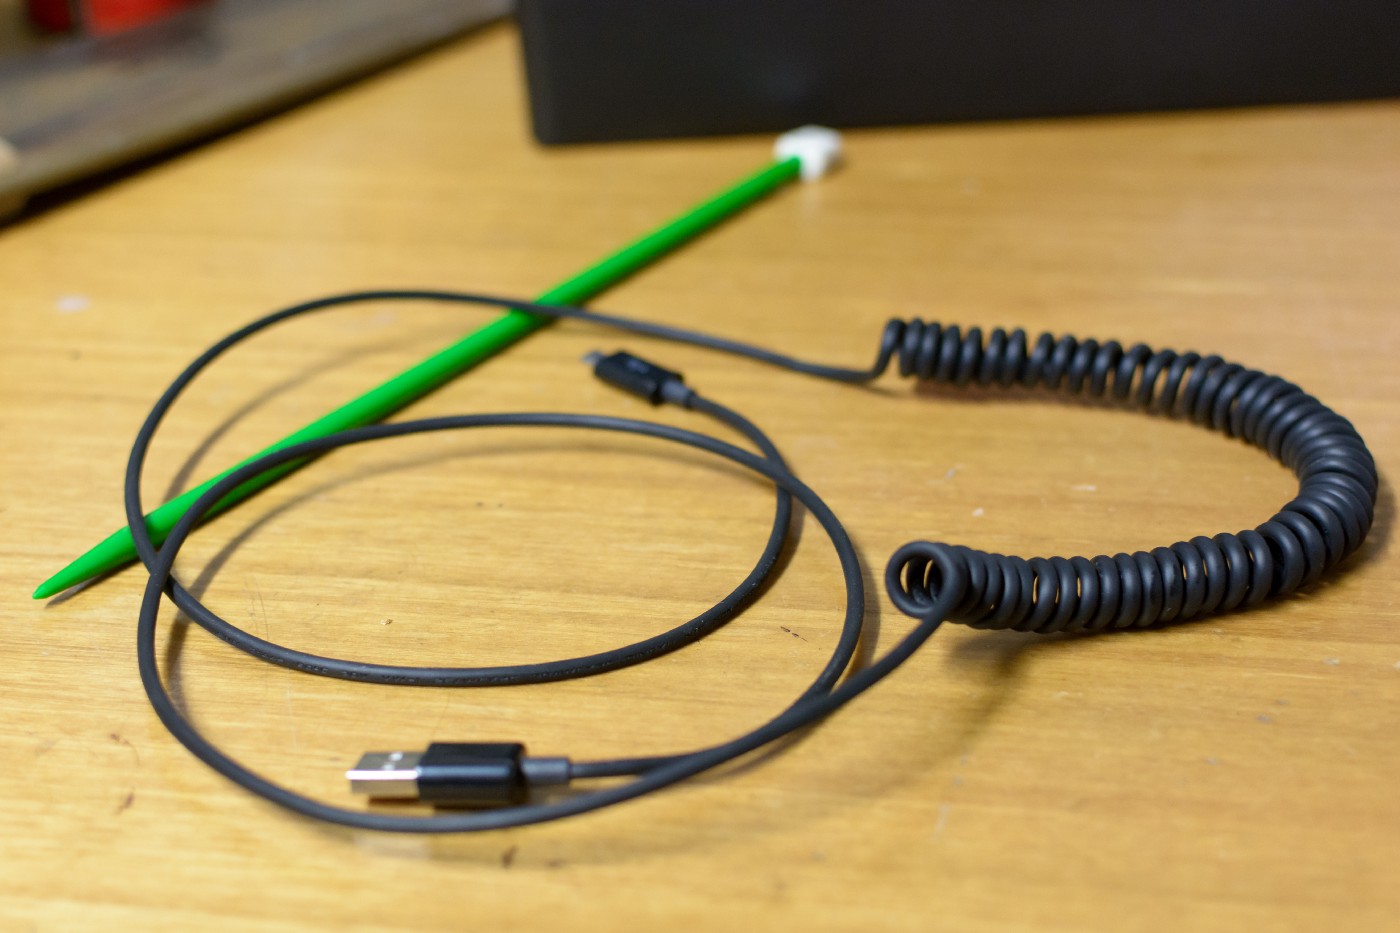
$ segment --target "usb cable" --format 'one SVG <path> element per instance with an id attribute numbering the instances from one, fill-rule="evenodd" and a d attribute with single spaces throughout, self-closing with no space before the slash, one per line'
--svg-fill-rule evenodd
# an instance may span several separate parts
<path id="1" fill-rule="evenodd" d="M 1282 378 L 1210 356 L 1042 334 L 1032 342 L 1023 331 L 968 329 L 914 320 L 888 322 L 873 366 L 857 370 L 810 363 L 737 341 L 589 311 L 468 293 L 383 290 L 334 296 L 275 312 L 228 335 L 192 362 L 159 398 L 134 440 L 123 487 L 128 524 L 148 574 L 137 626 L 138 666 L 145 691 L 162 724 L 198 758 L 244 788 L 303 815 L 357 828 L 418 833 L 474 831 L 535 823 L 605 807 L 649 793 L 752 752 L 821 720 L 898 668 L 947 620 L 984 628 L 1083 633 L 1177 623 L 1287 595 L 1332 569 L 1360 546 L 1373 522 L 1378 482 L 1374 460 L 1350 422 Z M 913 541 L 897 550 L 885 567 L 885 590 L 895 606 L 917 622 L 888 652 L 860 670 L 851 667 L 863 630 L 865 596 L 860 562 L 849 536 L 829 507 L 790 470 L 770 438 L 743 415 L 694 391 L 679 374 L 625 353 L 590 356 L 595 375 L 652 403 L 675 405 L 709 417 L 747 437 L 757 454 L 703 433 L 651 422 L 586 414 L 537 412 L 461 415 L 366 426 L 282 448 L 235 469 L 197 499 L 157 550 L 144 524 L 140 482 L 150 443 L 171 406 L 194 378 L 228 349 L 282 320 L 340 305 L 373 300 L 423 300 L 503 306 L 552 317 L 578 318 L 625 331 L 705 347 L 821 378 L 865 384 L 895 365 L 903 376 L 958 385 L 1043 387 L 1190 420 L 1261 448 L 1296 471 L 1299 493 L 1258 527 L 1128 554 L 1024 559 L 943 543 Z M 537 427 L 615 432 L 680 444 L 743 467 L 771 481 L 778 489 L 772 531 L 756 565 L 734 590 L 709 610 L 661 635 L 596 655 L 537 664 L 484 668 L 403 667 L 312 655 L 258 638 L 211 612 L 172 575 L 173 561 L 194 527 L 232 489 L 270 470 L 350 445 L 427 432 Z M 794 500 L 806 509 L 831 540 L 841 566 L 846 594 L 839 636 L 828 660 L 802 693 L 766 723 L 727 742 L 689 752 L 592 762 L 527 755 L 519 742 L 434 743 L 422 751 L 371 752 L 347 773 L 353 790 L 377 800 L 420 800 L 443 808 L 431 816 L 349 809 L 306 797 L 252 772 L 204 738 L 172 699 L 158 673 L 156 622 L 163 597 L 220 639 L 256 657 L 306 673 L 377 683 L 446 686 L 496 686 L 594 675 L 657 657 L 715 631 L 747 605 L 774 568 L 784 545 Z M 562 793 L 534 795 L 542 787 L 566 788 Z M 627 779 L 594 787 L 597 778 Z"/>

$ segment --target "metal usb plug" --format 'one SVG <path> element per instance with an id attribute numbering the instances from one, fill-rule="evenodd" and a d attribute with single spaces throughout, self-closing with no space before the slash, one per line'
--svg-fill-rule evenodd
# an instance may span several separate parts
<path id="1" fill-rule="evenodd" d="M 352 793 L 367 796 L 373 799 L 392 799 L 415 800 L 419 797 L 418 780 L 418 767 L 423 756 L 418 752 L 393 751 L 365 753 L 354 768 L 346 772 L 346 777 L 350 781 Z"/>

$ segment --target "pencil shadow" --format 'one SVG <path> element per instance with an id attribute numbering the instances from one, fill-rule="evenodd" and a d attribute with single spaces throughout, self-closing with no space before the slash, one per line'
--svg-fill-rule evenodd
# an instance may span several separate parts
<path id="1" fill-rule="evenodd" d="M 87 590 L 111 578 L 126 568 L 122 567 L 112 569 L 101 573 L 56 594 L 45 601 L 45 610 L 62 605 L 82 594 Z"/>
<path id="2" fill-rule="evenodd" d="M 226 416 L 199 442 L 179 466 L 167 485 L 161 501 L 167 501 L 184 492 L 198 468 L 218 441 L 249 416 L 291 391 L 309 382 L 317 376 L 328 373 L 385 350 L 406 349 L 417 345 L 424 339 L 425 333 L 399 335 L 394 341 L 373 343 L 337 353 L 317 363 L 299 368 L 291 375 L 257 393 Z"/>

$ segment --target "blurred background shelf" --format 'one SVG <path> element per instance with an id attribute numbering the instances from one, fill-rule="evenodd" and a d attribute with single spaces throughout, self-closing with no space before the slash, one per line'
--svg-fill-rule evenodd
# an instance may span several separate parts
<path id="1" fill-rule="evenodd" d="M 21 1 L 0 0 L 0 215 L 17 210 L 28 196 L 236 126 L 300 101 L 454 37 L 509 12 L 510 0 L 209 0 L 142 26 L 110 35 L 47 34 L 29 24 Z"/>

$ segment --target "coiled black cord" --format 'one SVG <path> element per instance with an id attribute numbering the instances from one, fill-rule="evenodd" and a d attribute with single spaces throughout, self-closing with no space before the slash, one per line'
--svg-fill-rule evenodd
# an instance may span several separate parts
<path id="1" fill-rule="evenodd" d="M 872 382 L 895 364 L 901 376 L 956 385 L 1039 387 L 1134 405 L 1153 414 L 1189 419 L 1260 447 L 1296 473 L 1301 489 L 1276 515 L 1252 530 L 1205 536 L 1134 554 L 1022 559 L 943 543 L 914 542 L 901 548 L 889 562 L 889 596 L 900 611 L 917 618 L 927 612 L 932 600 L 929 559 L 943 553 L 963 577 L 964 595 L 949 620 L 984 628 L 1044 632 L 1090 632 L 1182 622 L 1289 594 L 1359 548 L 1373 522 L 1378 480 L 1374 460 L 1351 423 L 1287 380 L 1214 357 L 1176 351 L 1041 333 L 1031 345 L 1024 330 L 961 328 L 918 320 L 890 320 L 883 330 L 875 363 L 868 369 L 825 366 L 725 338 L 570 308 L 554 315 L 589 319 L 621 329 L 731 353 L 804 374 L 851 383 Z"/>
<path id="2" fill-rule="evenodd" d="M 1023 559 L 942 543 L 917 542 L 901 548 L 892 560 L 892 599 L 902 612 L 917 616 L 929 611 L 939 582 L 931 575 L 933 555 L 946 554 L 966 575 L 964 594 L 948 619 L 979 627 L 1041 632 L 1093 632 L 1179 622 L 1288 594 L 1308 583 L 1358 548 L 1372 525 L 1378 480 L 1374 461 L 1358 433 L 1348 421 L 1288 381 L 1211 356 L 1084 340 L 1042 334 L 1030 348 L 1024 331 L 961 329 L 916 321 L 891 321 L 884 331 L 877 370 L 897 358 L 901 375 L 959 385 L 1041 386 L 1081 395 L 1125 401 L 1150 412 L 1188 419 L 1259 447 L 1293 470 L 1300 480 L 1298 495 L 1256 529 L 1206 536 L 1131 554 Z"/>
<path id="3" fill-rule="evenodd" d="M 1350 423 L 1284 380 L 1209 357 L 1041 335 L 1030 350 L 1024 332 L 996 330 L 984 341 L 981 331 L 899 320 L 886 325 L 876 362 L 868 371 L 814 364 L 722 337 L 577 309 L 468 293 L 414 290 L 362 292 L 319 299 L 269 314 L 220 340 L 188 366 L 157 401 L 134 441 L 124 483 L 128 525 L 149 574 L 136 635 L 142 683 L 158 717 L 193 754 L 241 786 L 298 813 L 347 826 L 402 832 L 458 832 L 515 826 L 579 813 L 638 797 L 753 751 L 827 715 L 892 672 L 948 619 L 984 627 L 1043 631 L 1094 631 L 1184 620 L 1293 591 L 1356 549 L 1372 525 L 1377 484 L 1374 461 Z M 198 373 L 229 348 L 268 327 L 297 315 L 357 302 L 406 299 L 497 305 L 552 317 L 580 318 L 624 330 L 727 352 L 814 376 L 854 383 L 873 381 L 895 361 L 902 375 L 948 382 L 1038 386 L 1134 402 L 1150 411 L 1191 419 L 1262 447 L 1296 471 L 1302 482 L 1298 496 L 1258 529 L 1110 558 L 1015 558 L 925 541 L 902 546 L 886 565 L 885 586 L 895 605 L 918 622 L 889 652 L 864 669 L 847 673 L 863 628 L 864 602 L 859 559 L 843 527 L 821 499 L 790 472 L 767 435 L 737 413 L 688 390 L 670 392 L 671 401 L 707 413 L 748 436 L 762 457 L 697 432 L 626 419 L 551 413 L 467 415 L 368 426 L 287 447 L 242 466 L 201 495 L 157 550 L 144 524 L 140 488 L 144 460 L 155 431 L 177 398 Z M 774 528 L 756 567 L 724 601 L 668 633 L 622 649 L 578 659 L 504 668 L 408 668 L 319 657 L 261 640 L 215 615 L 171 576 L 177 552 L 194 527 L 231 489 L 267 471 L 351 444 L 427 431 L 539 425 L 640 434 L 687 445 L 733 461 L 772 480 L 779 489 Z M 570 764 L 569 778 L 631 777 L 625 784 L 489 811 L 414 817 L 348 810 L 313 800 L 255 774 L 207 742 L 174 702 L 158 675 L 155 635 L 162 594 L 216 636 L 254 656 L 309 673 L 382 683 L 489 686 L 584 676 L 649 659 L 711 632 L 745 605 L 774 564 L 787 528 L 791 496 L 808 508 L 834 542 L 847 590 L 841 634 L 828 662 L 801 696 L 768 723 L 729 742 L 687 753 Z"/>

